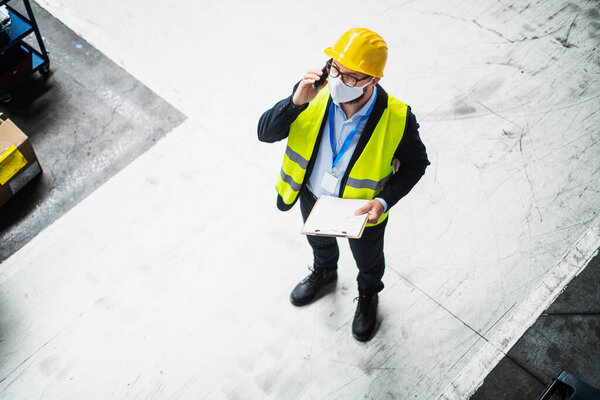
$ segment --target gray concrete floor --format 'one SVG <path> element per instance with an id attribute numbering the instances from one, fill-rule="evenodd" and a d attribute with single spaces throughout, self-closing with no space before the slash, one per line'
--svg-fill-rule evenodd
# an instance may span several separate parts
<path id="1" fill-rule="evenodd" d="M 563 369 L 596 387 L 600 387 L 600 289 L 600 256 L 596 255 L 588 265 L 566 288 L 553 304 L 540 316 L 536 322 L 522 337 L 488 376 L 483 384 L 471 398 L 472 400 L 537 399 L 551 381 Z"/>
<path id="2" fill-rule="evenodd" d="M 254 126 L 264 104 L 275 101 L 297 77 L 287 69 L 321 49 L 326 25 L 332 38 L 343 28 L 324 18 L 337 8 L 306 16 L 310 26 L 298 41 L 287 17 L 291 4 L 275 15 L 274 4 L 213 4 L 173 3 L 178 12 L 164 14 L 159 2 L 140 9 L 134 2 L 124 2 L 112 18 L 99 19 L 95 4 L 52 0 L 47 8 L 62 13 L 65 21 L 162 96 L 180 102 L 190 119 L 52 226 L 4 264 L 0 324 L 0 398 L 19 398 L 33 392 L 44 398 L 202 398 L 265 398 L 369 398 L 433 398 L 477 349 L 475 332 L 484 334 L 536 284 L 556 259 L 580 234 L 558 235 L 574 227 L 587 227 L 598 204 L 586 184 L 597 178 L 593 156 L 568 152 L 579 145 L 595 155 L 595 142 L 565 141 L 560 132 L 580 131 L 596 135 L 595 112 L 579 105 L 596 100 L 583 92 L 596 93 L 590 34 L 572 19 L 598 16 L 593 3 L 583 1 L 584 13 L 575 5 L 535 3 L 516 14 L 512 2 L 501 2 L 493 13 L 474 2 L 418 5 L 407 3 L 401 10 L 389 1 L 383 25 L 398 37 L 410 38 L 408 31 L 446 32 L 430 42 L 445 44 L 442 48 L 408 38 L 394 57 L 417 56 L 401 66 L 414 84 L 401 84 L 390 74 L 389 87 L 421 107 L 424 134 L 440 171 L 426 177 L 420 188 L 394 217 L 413 229 L 412 215 L 422 215 L 427 234 L 402 235 L 402 229 L 391 230 L 389 243 L 405 243 L 412 259 L 398 251 L 389 253 L 388 293 L 380 308 L 385 322 L 376 339 L 367 346 L 357 345 L 349 334 L 353 277 L 347 274 L 337 294 L 307 309 L 293 310 L 286 299 L 299 270 L 281 272 L 277 252 L 257 249 L 265 239 L 300 264 L 307 258 L 297 236 L 288 238 L 286 229 L 299 223 L 296 215 L 272 217 L 272 179 L 279 167 L 281 152 L 256 145 Z M 34 81 L 4 109 L 31 137 L 46 173 L 0 211 L 2 251 L 11 254 L 185 118 L 51 16 L 35 7 L 51 53 L 53 74 L 49 82 Z M 586 357 L 587 353 L 547 342 L 521 340 L 501 365 L 522 373 L 499 388 L 522 384 L 531 396 L 514 395 L 505 398 L 534 398 L 558 371 L 545 371 L 527 357 L 550 351 L 559 361 L 566 353 Z M 244 69 L 197 37 L 204 32 L 226 32 L 245 43 L 236 33 L 248 22 L 245 38 L 261 39 L 240 48 L 251 52 Z M 228 202 L 236 194 L 217 181 L 234 168 L 215 163 L 215 154 L 243 160 L 236 191 L 254 194 L 245 206 L 260 218 L 260 225 Z M 230 110 L 232 95 L 262 94 L 257 102 L 243 102 L 239 115 L 222 130 L 222 110 Z M 230 238 L 237 248 L 223 259 L 217 250 L 235 222 L 259 240 Z M 229 215 L 204 212 L 213 188 L 217 188 Z M 281 65 L 291 76 L 256 79 L 259 65 Z M 563 165 L 565 187 L 557 184 L 555 197 L 546 174 L 553 165 Z M 173 65 L 185 42 L 199 50 L 194 63 Z M 205 57 L 217 54 L 225 81 L 215 80 Z M 567 96 L 566 76 L 578 78 L 579 89 Z M 183 144 L 198 151 L 178 159 L 172 155 Z M 228 297 L 232 299 L 200 313 L 197 306 Z M 254 19 L 262 9 L 271 21 L 282 21 L 282 28 Z M 456 118 L 466 101 L 476 106 L 466 118 Z M 585 315 L 574 315 L 573 320 L 584 328 L 594 328 Z M 156 61 L 156 48 L 167 52 L 159 66 L 148 63 Z M 456 142 L 473 143 L 474 151 L 462 152 Z M 501 92 L 493 81 L 491 75 L 507 79 Z M 544 32 L 542 40 L 526 40 L 532 31 Z M 564 154 L 573 163 L 552 161 L 554 154 Z M 478 190 L 456 185 L 456 175 Z M 178 24 L 155 23 L 176 15 Z M 427 216 L 418 212 L 417 203 L 428 205 Z M 502 395 L 491 391 L 481 398 L 500 399 Z M 148 42 L 147 26 L 159 29 Z M 501 137 L 479 135 L 483 132 L 503 132 Z M 215 98 L 206 96 L 219 90 L 228 95 Z M 446 207 L 459 203 L 468 213 Z M 470 158 L 477 168 L 460 163 Z M 256 309 L 269 311 L 256 319 Z M 570 209 L 566 214 L 549 203 Z M 568 108 L 569 114 L 550 113 Z M 455 68 L 460 79 L 450 79 Z M 485 243 L 496 243 L 495 253 Z"/>
<path id="3" fill-rule="evenodd" d="M 0 104 L 0 112 L 4 113 L 29 136 L 44 172 L 0 209 L 0 263 L 6 259 L 49 225 L 151 146 L 185 119 L 184 115 L 171 106 L 35 3 L 31 3 L 49 54 L 51 66 L 51 77 L 45 82 L 37 72 L 32 78 L 13 90 L 13 102 Z M 10 5 L 18 9 L 22 2 L 15 1 Z"/>

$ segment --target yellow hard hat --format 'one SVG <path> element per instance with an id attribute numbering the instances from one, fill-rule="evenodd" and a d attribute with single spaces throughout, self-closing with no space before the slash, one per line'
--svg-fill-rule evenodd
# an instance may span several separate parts
<path id="1" fill-rule="evenodd" d="M 387 59 L 387 45 L 380 35 L 366 28 L 353 28 L 342 35 L 333 46 L 324 50 L 325 54 L 350 69 L 376 77 L 383 78 L 383 72 Z"/>

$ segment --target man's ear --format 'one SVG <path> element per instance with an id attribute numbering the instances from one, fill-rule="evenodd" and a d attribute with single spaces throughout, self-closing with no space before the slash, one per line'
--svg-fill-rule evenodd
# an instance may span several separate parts
<path id="1" fill-rule="evenodd" d="M 376 77 L 378 78 L 374 78 L 371 82 L 371 83 L 373 86 L 377 85 L 380 80 L 380 78 Z"/>

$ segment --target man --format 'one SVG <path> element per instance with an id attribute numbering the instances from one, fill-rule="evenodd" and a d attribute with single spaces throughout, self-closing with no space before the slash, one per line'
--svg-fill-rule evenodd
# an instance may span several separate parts
<path id="1" fill-rule="evenodd" d="M 429 164 L 425 147 L 420 139 L 416 119 L 407 105 L 387 94 L 378 83 L 382 77 L 387 57 L 387 45 L 377 33 L 364 28 L 354 28 L 343 34 L 333 46 L 326 49 L 325 53 L 331 58 L 326 64 L 327 84 L 315 86 L 323 74 L 322 70 L 309 70 L 294 88 L 291 96 L 281 101 L 261 116 L 258 126 L 259 141 L 273 142 L 288 138 L 283 164 L 276 187 L 278 193 L 277 206 L 282 211 L 290 210 L 299 197 L 302 216 L 305 222 L 318 196 L 324 195 L 371 200 L 365 206 L 356 211 L 356 215 L 368 213 L 368 223 L 360 239 L 348 239 L 359 272 L 357 277 L 359 296 L 352 327 L 353 336 L 360 341 L 369 341 L 375 331 L 378 294 L 383 288 L 384 260 L 383 247 L 384 235 L 389 209 L 408 193 L 421 177 Z M 306 236 L 315 256 L 311 274 L 298 283 L 291 293 L 290 300 L 293 305 L 299 306 L 311 303 L 337 280 L 338 245 L 335 237 Z"/>

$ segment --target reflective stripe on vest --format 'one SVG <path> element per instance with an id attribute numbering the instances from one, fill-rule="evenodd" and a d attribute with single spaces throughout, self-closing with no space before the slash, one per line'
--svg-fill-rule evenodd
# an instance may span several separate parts
<path id="1" fill-rule="evenodd" d="M 342 193 L 342 198 L 363 199 L 371 200 L 376 197 L 383 189 L 388 180 L 392 177 L 395 159 L 394 154 L 399 145 L 404 133 L 408 109 L 406 104 L 388 95 L 388 104 L 377 124 L 370 139 L 350 171 L 347 181 Z M 376 224 L 367 224 L 367 226 L 377 225 L 387 219 L 388 211 L 380 217 Z"/>
<path id="2" fill-rule="evenodd" d="M 277 191 L 285 204 L 292 205 L 296 200 L 305 177 L 307 168 L 315 147 L 320 128 L 323 122 L 329 97 L 329 92 L 328 87 L 324 87 L 309 104 L 307 108 L 301 112 L 294 122 L 290 126 L 286 149 L 279 177 L 276 186 Z"/>
<path id="3" fill-rule="evenodd" d="M 388 103 L 369 140 L 356 162 L 351 169 L 342 191 L 342 198 L 366 199 L 371 200 L 382 191 L 386 183 L 393 175 L 394 154 L 402 138 L 404 132 L 408 108 L 406 104 L 388 95 Z M 282 167 L 276 186 L 278 192 L 285 204 L 292 205 L 296 200 L 300 189 L 305 179 L 306 171 L 309 161 L 312 157 L 318 135 L 323 122 L 329 98 L 329 89 L 325 86 L 291 125 Z M 386 219 L 389 212 L 385 212 L 376 224 L 367 224 L 367 226 L 377 225 Z"/>

